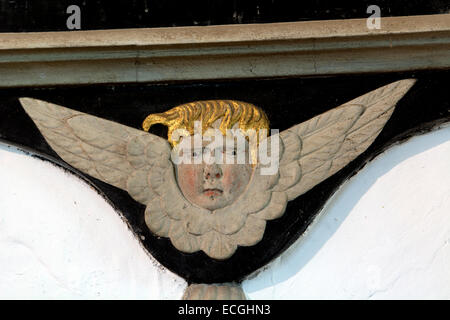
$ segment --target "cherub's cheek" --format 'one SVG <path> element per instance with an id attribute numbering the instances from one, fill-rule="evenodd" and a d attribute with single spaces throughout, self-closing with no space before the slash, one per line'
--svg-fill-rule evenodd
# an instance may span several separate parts
<path id="1" fill-rule="evenodd" d="M 180 182 L 184 187 L 188 189 L 187 192 L 191 193 L 198 188 L 197 184 L 198 180 L 198 171 L 195 167 L 191 166 L 187 166 L 182 168 L 179 176 Z"/>
<path id="2" fill-rule="evenodd" d="M 222 184 L 224 189 L 227 190 L 232 190 L 239 189 L 240 186 L 239 171 L 234 170 L 230 169 L 225 169 L 223 175 Z"/>

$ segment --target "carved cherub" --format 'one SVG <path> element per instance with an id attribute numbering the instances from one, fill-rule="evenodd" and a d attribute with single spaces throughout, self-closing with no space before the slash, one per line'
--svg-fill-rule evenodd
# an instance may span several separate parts
<path id="1" fill-rule="evenodd" d="M 343 168 L 371 145 L 390 117 L 398 100 L 410 89 L 416 80 L 407 79 L 395 82 L 368 93 L 278 134 L 267 136 L 258 133 L 269 129 L 269 122 L 263 110 L 251 104 L 237 101 L 216 100 L 187 103 L 163 113 L 150 115 L 143 123 L 144 132 L 110 121 L 32 98 L 20 98 L 21 103 L 49 144 L 65 162 L 87 174 L 126 191 L 137 201 L 146 205 L 145 220 L 149 229 L 156 235 L 169 238 L 178 250 L 189 253 L 201 250 L 213 259 L 226 259 L 232 256 L 238 246 L 253 246 L 262 239 L 267 221 L 283 216 L 287 202 L 294 199 Z M 215 159 L 220 152 L 224 158 L 237 158 L 240 151 L 235 146 L 236 138 L 228 129 L 244 133 L 257 132 L 256 146 L 249 143 L 251 139 L 245 139 L 244 154 L 248 154 L 244 163 L 239 164 L 219 163 L 202 160 L 196 163 L 176 162 L 173 157 L 187 157 L 191 160 L 206 152 Z M 210 130 L 221 132 L 229 148 L 206 145 L 203 138 L 200 145 L 188 142 L 196 138 L 195 121 L 199 121 L 203 136 L 208 136 Z M 268 165 L 259 160 L 258 153 L 263 144 L 273 157 L 271 146 L 276 143 L 279 147 L 275 157 L 276 170 L 270 174 L 262 174 Z M 168 126 L 168 140 L 147 132 L 154 123 L 160 123 Z M 180 130 L 186 133 L 174 136 Z"/>

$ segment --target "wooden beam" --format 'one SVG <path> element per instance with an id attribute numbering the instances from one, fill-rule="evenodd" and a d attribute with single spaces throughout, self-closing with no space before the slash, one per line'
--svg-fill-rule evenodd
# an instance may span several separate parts
<path id="1" fill-rule="evenodd" d="M 316 21 L 285 23 L 141 29 L 25 33 L 0 33 L 0 87 L 40 86 L 81 84 L 158 82 L 223 79 L 281 77 L 377 72 L 392 72 L 450 68 L 450 14 L 381 18 L 381 29 L 369 30 L 366 25 L 366 19 Z"/>

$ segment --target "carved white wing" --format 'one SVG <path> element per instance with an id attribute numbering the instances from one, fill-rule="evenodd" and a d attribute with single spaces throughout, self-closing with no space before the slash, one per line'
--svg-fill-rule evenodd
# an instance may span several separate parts
<path id="1" fill-rule="evenodd" d="M 369 147 L 378 135 L 390 117 L 397 103 L 416 81 L 408 79 L 395 82 L 370 92 L 351 101 L 282 132 L 278 135 L 268 137 L 269 144 L 274 139 L 279 139 L 280 145 L 280 160 L 278 172 L 273 175 L 262 175 L 262 165 L 258 166 L 246 192 L 231 206 L 217 210 L 215 224 L 212 228 L 214 233 L 220 240 L 220 246 L 222 250 L 220 258 L 225 259 L 232 255 L 238 246 L 247 246 L 254 245 L 262 239 L 265 229 L 266 221 L 281 217 L 285 211 L 287 202 L 296 198 L 341 169 L 363 152 Z M 210 255 L 219 256 L 212 250 L 203 250 Z"/>
<path id="2" fill-rule="evenodd" d="M 137 201 L 147 206 L 145 213 L 145 221 L 150 230 L 158 236 L 169 237 L 173 245 L 178 249 L 184 252 L 193 252 L 201 250 L 200 239 L 189 231 L 190 220 L 201 221 L 200 232 L 212 224 L 212 218 L 208 210 L 194 206 L 185 199 L 178 187 L 170 158 L 171 148 L 167 140 L 146 132 L 40 100 L 22 97 L 20 101 L 25 110 L 35 123 L 49 145 L 65 162 L 87 174 L 126 191 Z"/>
<path id="3" fill-rule="evenodd" d="M 172 166 L 169 159 L 171 149 L 167 140 L 146 132 L 50 103 L 36 99 L 28 98 L 19 98 L 22 106 L 35 123 L 47 142 L 64 161 L 83 172 L 112 185 L 127 191 L 136 200 L 146 205 L 156 196 L 148 182 L 147 176 L 154 168 Z"/>
<path id="4" fill-rule="evenodd" d="M 279 168 L 280 177 L 273 191 L 286 193 L 288 200 L 294 199 L 312 188 L 341 169 L 363 152 L 371 145 L 385 125 L 394 110 L 396 104 L 412 86 L 416 82 L 412 78 L 395 82 L 370 92 L 329 111 L 300 124 L 294 126 L 280 134 L 283 148 Z"/>

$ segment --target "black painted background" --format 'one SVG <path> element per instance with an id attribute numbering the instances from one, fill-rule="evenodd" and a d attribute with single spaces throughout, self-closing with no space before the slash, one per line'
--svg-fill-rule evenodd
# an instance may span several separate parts
<path id="1" fill-rule="evenodd" d="M 200 282 L 204 283 L 238 281 L 251 272 L 261 267 L 278 255 L 298 238 L 336 188 L 370 159 L 395 142 L 428 130 L 439 123 L 450 121 L 449 86 L 449 71 L 426 72 L 292 79 L 250 80 L 195 83 L 163 84 L 77 86 L 53 88 L 0 89 L 0 140 L 29 148 L 58 163 L 58 157 L 49 147 L 35 126 L 22 109 L 17 99 L 24 96 L 38 98 L 115 121 L 139 129 L 143 119 L 150 113 L 160 112 L 179 104 L 195 100 L 212 99 L 236 99 L 256 104 L 266 111 L 271 122 L 271 127 L 283 130 L 372 90 L 396 80 L 413 77 L 418 79 L 417 83 L 399 103 L 391 119 L 373 145 L 363 154 L 340 172 L 288 204 L 286 212 L 281 218 L 268 222 L 263 240 L 255 246 L 239 248 L 229 260 L 216 261 L 199 252 L 192 254 L 181 253 L 173 247 L 168 239 L 155 237 L 147 229 L 144 222 L 143 206 L 134 201 L 127 193 L 93 178 L 87 177 L 123 214 L 136 234 L 145 237 L 143 244 L 163 265 L 191 282 Z M 155 130 L 157 134 L 164 135 L 164 130 Z"/>
<path id="2" fill-rule="evenodd" d="M 76 4 L 81 8 L 81 30 L 100 29 L 131 28 L 231 24 L 244 23 L 260 23 L 336 19 L 365 18 L 369 16 L 366 12 L 368 6 L 373 4 L 380 6 L 382 17 L 427 14 L 449 13 L 450 9 L 450 0 L 317 0 L 158 0 L 4 0 L 0 0 L 0 32 L 62 31 L 67 31 L 66 22 L 69 15 L 65 12 L 69 5 Z"/>

